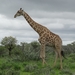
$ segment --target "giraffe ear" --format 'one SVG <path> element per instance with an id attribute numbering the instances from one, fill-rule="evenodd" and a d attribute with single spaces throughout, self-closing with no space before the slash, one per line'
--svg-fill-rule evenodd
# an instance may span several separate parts
<path id="1" fill-rule="evenodd" d="M 22 8 L 19 9 L 22 10 Z"/>

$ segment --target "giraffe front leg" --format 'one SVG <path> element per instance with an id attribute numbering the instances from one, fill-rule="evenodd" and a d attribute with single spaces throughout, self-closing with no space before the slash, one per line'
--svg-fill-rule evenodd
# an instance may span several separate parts
<path id="1" fill-rule="evenodd" d="M 45 57 L 45 44 L 41 44 L 40 56 L 40 57 L 42 60 L 43 65 L 46 64 Z"/>
<path id="2" fill-rule="evenodd" d="M 43 51 L 42 46 L 41 44 L 40 53 L 40 57 L 42 60 L 43 55 Z"/>

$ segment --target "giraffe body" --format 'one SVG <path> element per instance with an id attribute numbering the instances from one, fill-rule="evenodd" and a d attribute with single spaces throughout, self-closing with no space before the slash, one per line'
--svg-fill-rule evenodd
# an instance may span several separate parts
<path id="1" fill-rule="evenodd" d="M 49 29 L 44 26 L 42 26 L 42 25 L 38 23 L 33 20 L 32 19 L 24 10 L 23 11 L 21 7 L 19 11 L 17 11 L 17 12 L 14 16 L 15 19 L 17 16 L 22 16 L 20 15 L 24 16 L 24 17 L 31 27 L 39 34 L 39 38 L 38 41 L 39 41 L 41 45 L 40 53 L 40 57 L 42 60 L 44 65 L 46 63 L 45 58 L 45 46 L 47 45 L 51 46 L 55 48 L 56 58 L 55 57 L 54 67 L 55 65 L 59 54 L 60 60 L 60 67 L 62 70 L 62 60 L 61 51 L 62 41 L 60 37 L 56 34 L 52 33 Z"/>

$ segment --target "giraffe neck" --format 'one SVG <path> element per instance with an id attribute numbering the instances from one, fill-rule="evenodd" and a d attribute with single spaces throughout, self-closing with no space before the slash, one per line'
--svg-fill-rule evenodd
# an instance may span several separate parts
<path id="1" fill-rule="evenodd" d="M 33 29 L 39 34 L 40 34 L 39 30 L 42 26 L 43 28 L 43 26 L 34 21 L 25 11 L 23 14 L 23 15 L 26 20 Z"/>

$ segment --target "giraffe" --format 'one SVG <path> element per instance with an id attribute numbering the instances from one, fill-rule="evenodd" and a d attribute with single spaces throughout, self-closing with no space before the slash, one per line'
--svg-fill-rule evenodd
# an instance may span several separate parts
<path id="1" fill-rule="evenodd" d="M 55 53 L 56 55 L 53 67 L 56 65 L 57 59 L 59 55 L 60 61 L 60 69 L 62 69 L 63 68 L 62 63 L 62 57 L 63 55 L 61 49 L 62 45 L 62 41 L 60 37 L 58 37 L 60 36 L 52 32 L 46 27 L 36 22 L 23 10 L 22 9 L 21 7 L 20 10 L 17 11 L 17 12 L 14 16 L 15 19 L 17 16 L 23 16 L 32 28 L 39 34 L 39 38 L 38 41 L 39 41 L 41 45 L 40 50 L 40 58 L 42 59 L 42 63 L 43 65 L 46 64 L 45 57 L 45 46 L 48 45 L 55 48 Z"/>

